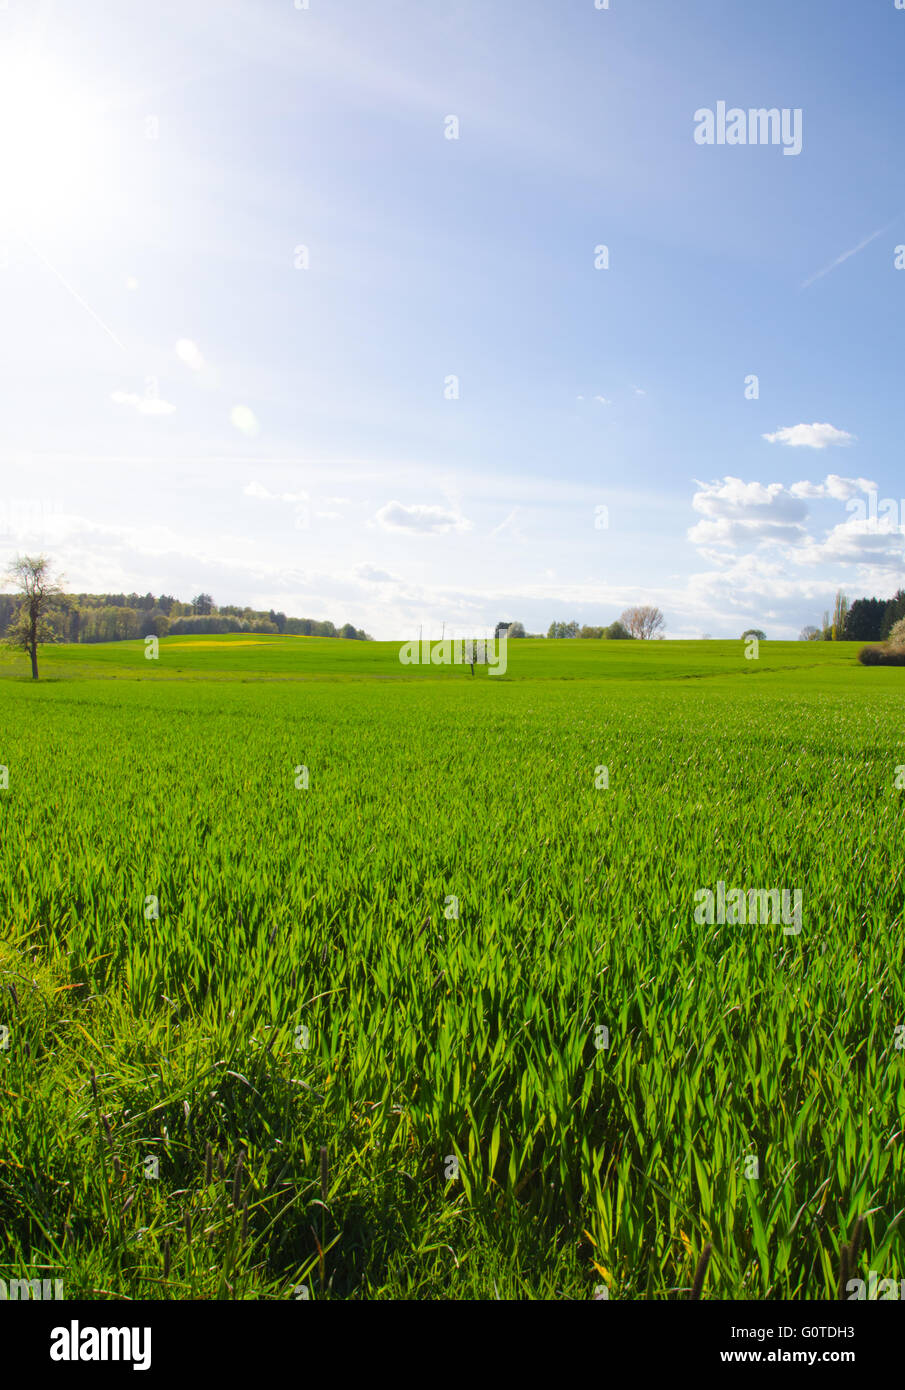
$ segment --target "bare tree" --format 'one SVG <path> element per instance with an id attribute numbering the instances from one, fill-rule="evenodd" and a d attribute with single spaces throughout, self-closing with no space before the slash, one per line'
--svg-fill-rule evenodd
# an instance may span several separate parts
<path id="1" fill-rule="evenodd" d="M 648 605 L 641 605 L 626 609 L 621 616 L 620 621 L 634 638 L 642 640 L 648 640 L 662 633 L 665 627 L 665 619 L 659 608 Z"/>
<path id="2" fill-rule="evenodd" d="M 55 632 L 47 614 L 64 592 L 61 586 L 51 575 L 49 559 L 42 555 L 17 557 L 9 567 L 5 579 L 6 583 L 15 585 L 21 597 L 20 609 L 8 630 L 4 640 L 11 645 L 23 649 L 30 656 L 33 679 L 38 680 L 37 644 L 53 639 Z"/>

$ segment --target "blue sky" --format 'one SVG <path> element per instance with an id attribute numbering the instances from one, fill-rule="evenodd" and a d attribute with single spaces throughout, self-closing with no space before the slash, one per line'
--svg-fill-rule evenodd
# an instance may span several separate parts
<path id="1" fill-rule="evenodd" d="M 354 622 L 381 638 L 479 629 L 507 617 L 544 632 L 553 618 L 608 623 L 632 602 L 658 603 L 670 637 L 735 636 L 752 623 L 781 638 L 820 618 L 836 591 L 886 596 L 905 583 L 902 352 L 905 222 L 901 145 L 905 12 L 890 1 L 615 0 L 599 11 L 591 0 L 311 0 L 307 11 L 286 0 L 39 4 L 10 0 L 0 11 L 0 368 L 4 385 L 0 459 L 0 561 L 43 547 L 78 591 L 153 589 Z M 802 147 L 696 144 L 695 112 L 727 106 L 801 110 Z M 861 519 L 876 489 L 882 520 Z M 596 247 L 608 247 L 609 269 L 595 268 Z"/>

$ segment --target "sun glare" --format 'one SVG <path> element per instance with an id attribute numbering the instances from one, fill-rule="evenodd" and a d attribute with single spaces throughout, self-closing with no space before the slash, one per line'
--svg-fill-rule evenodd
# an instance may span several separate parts
<path id="1" fill-rule="evenodd" d="M 103 167 L 104 134 L 101 103 L 33 45 L 0 44 L 0 214 L 4 223 L 25 232 L 47 230 L 50 224 L 66 225 L 98 194 Z"/>

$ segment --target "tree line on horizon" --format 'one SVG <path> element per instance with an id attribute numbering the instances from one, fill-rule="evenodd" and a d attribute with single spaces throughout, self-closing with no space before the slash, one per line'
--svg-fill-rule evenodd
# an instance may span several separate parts
<path id="1" fill-rule="evenodd" d="M 875 642 L 887 641 L 895 625 L 905 617 L 905 590 L 900 588 L 891 599 L 885 600 L 874 597 L 856 599 L 850 605 L 846 595 L 841 590 L 837 592 L 832 613 L 825 611 L 821 627 L 809 625 L 802 629 L 800 637 L 804 641 L 852 641 Z"/>
<path id="2" fill-rule="evenodd" d="M 620 618 L 605 626 L 586 625 L 581 626 L 574 620 L 569 622 L 557 621 L 552 622 L 546 634 L 546 639 L 635 640 L 649 640 L 655 637 L 661 637 L 665 628 L 665 620 L 662 613 L 658 608 L 648 605 L 638 605 L 625 610 Z M 509 624 L 508 638 L 544 637 L 541 633 L 527 634 L 522 623 L 517 621 Z"/>
<path id="3" fill-rule="evenodd" d="M 366 641 L 374 640 L 370 635 L 348 623 L 338 628 L 332 621 L 287 616 L 284 612 L 231 605 L 217 606 L 210 594 L 201 593 L 186 603 L 170 595 L 127 593 L 65 593 L 59 589 L 45 611 L 49 627 L 45 641 L 65 643 L 95 643 L 194 634 L 244 633 L 329 637 Z M 23 602 L 22 591 L 12 594 L 0 593 L 0 638 L 6 638 L 18 623 Z"/>

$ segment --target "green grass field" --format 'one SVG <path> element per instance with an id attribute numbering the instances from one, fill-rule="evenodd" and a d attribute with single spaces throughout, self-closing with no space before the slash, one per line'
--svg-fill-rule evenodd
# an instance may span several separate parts
<path id="1" fill-rule="evenodd" d="M 704 1243 L 712 1243 L 705 1298 L 836 1298 L 841 1246 L 864 1216 L 858 1270 L 905 1277 L 905 1011 L 902 854 L 903 670 L 861 668 L 853 644 L 766 643 L 750 662 L 741 643 L 509 642 L 508 673 L 400 666 L 397 645 L 320 639 L 166 638 L 151 662 L 141 643 L 45 648 L 37 685 L 22 658 L 0 654 L 0 906 L 0 1276 L 62 1278 L 67 1298 L 561 1298 L 686 1298 Z M 697 923 L 695 892 L 729 887 L 802 890 L 802 925 Z"/>

